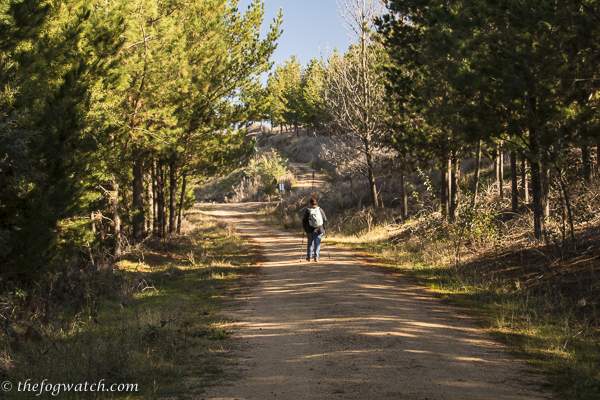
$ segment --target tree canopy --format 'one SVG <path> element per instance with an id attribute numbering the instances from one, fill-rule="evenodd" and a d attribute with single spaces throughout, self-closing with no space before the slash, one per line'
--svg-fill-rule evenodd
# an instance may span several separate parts
<path id="1" fill-rule="evenodd" d="M 59 3 L 31 0 L 3 2 L 0 9 L 0 167 L 0 263 L 3 273 L 17 273 L 32 278 L 53 265 L 77 258 L 80 247 L 109 248 L 119 255 L 123 232 L 138 241 L 152 232 L 159 235 L 177 230 L 177 213 L 181 219 L 187 178 L 213 174 L 231 167 L 248 151 L 251 145 L 243 142 L 243 130 L 238 129 L 265 103 L 257 90 L 258 76 L 272 67 L 269 60 L 281 31 L 282 13 L 276 17 L 265 37 L 259 37 L 265 4 L 256 0 L 244 11 L 238 11 L 237 1 L 216 0 L 191 2 L 145 0 L 137 3 L 76 1 Z"/>

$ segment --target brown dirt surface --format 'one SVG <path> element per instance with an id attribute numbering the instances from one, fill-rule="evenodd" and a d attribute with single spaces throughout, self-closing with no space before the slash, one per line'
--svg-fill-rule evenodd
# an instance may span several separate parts
<path id="1" fill-rule="evenodd" d="M 322 175 L 316 172 L 305 164 L 303 163 L 299 163 L 289 162 L 288 165 L 289 169 L 293 172 L 296 177 L 296 187 L 301 188 L 313 188 L 318 189 L 322 187 L 325 183 Z"/>
<path id="2" fill-rule="evenodd" d="M 352 250 L 333 246 L 323 247 L 319 263 L 304 261 L 305 250 L 301 248 L 301 236 L 260 223 L 252 216 L 257 204 L 216 204 L 210 213 L 231 224 L 244 235 L 252 239 L 263 255 L 259 273 L 245 295 L 237 298 L 227 312 L 231 322 L 233 349 L 226 354 L 228 364 L 222 378 L 207 389 L 203 399 L 539 399 L 549 399 L 553 396 L 541 386 L 542 378 L 530 371 L 460 309 L 444 303 L 431 292 L 398 275 L 384 273 L 367 258 Z"/>

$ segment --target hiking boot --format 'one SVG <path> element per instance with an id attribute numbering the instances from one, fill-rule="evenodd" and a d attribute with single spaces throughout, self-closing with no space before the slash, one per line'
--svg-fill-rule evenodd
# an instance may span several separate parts
<path id="1" fill-rule="evenodd" d="M 318 262 L 318 258 L 316 258 L 315 257 L 314 262 Z"/>
<path id="2" fill-rule="evenodd" d="M 310 261 L 310 257 L 308 257 L 307 256 L 306 261 Z"/>

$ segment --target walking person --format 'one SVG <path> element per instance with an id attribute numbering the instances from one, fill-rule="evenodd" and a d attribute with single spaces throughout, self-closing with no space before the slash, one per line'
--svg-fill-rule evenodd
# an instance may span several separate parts
<path id="1" fill-rule="evenodd" d="M 317 262 L 319 258 L 320 247 L 322 238 L 325 232 L 323 225 L 327 220 L 326 216 L 323 210 L 319 207 L 315 198 L 310 198 L 309 202 L 309 206 L 306 211 L 303 218 L 303 227 L 307 236 L 307 255 L 306 260 L 310 261 L 314 249 L 314 261 Z"/>

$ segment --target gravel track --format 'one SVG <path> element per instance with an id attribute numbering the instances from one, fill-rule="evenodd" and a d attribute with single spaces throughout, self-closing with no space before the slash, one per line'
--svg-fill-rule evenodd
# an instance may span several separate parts
<path id="1" fill-rule="evenodd" d="M 210 214 L 231 224 L 244 235 L 252 239 L 263 255 L 258 276 L 245 295 L 237 299 L 227 313 L 233 321 L 233 348 L 226 356 L 229 362 L 223 378 L 207 389 L 203 399 L 499 399 L 548 399 L 553 397 L 541 387 L 542 378 L 527 371 L 526 365 L 515 360 L 504 346 L 497 342 L 460 309 L 441 302 L 432 293 L 397 274 L 386 274 L 367 257 L 348 249 L 330 246 L 331 260 L 327 258 L 327 248 L 323 249 L 318 263 L 304 261 L 300 249 L 302 237 L 258 222 L 251 216 L 257 204 L 216 204 Z"/>

